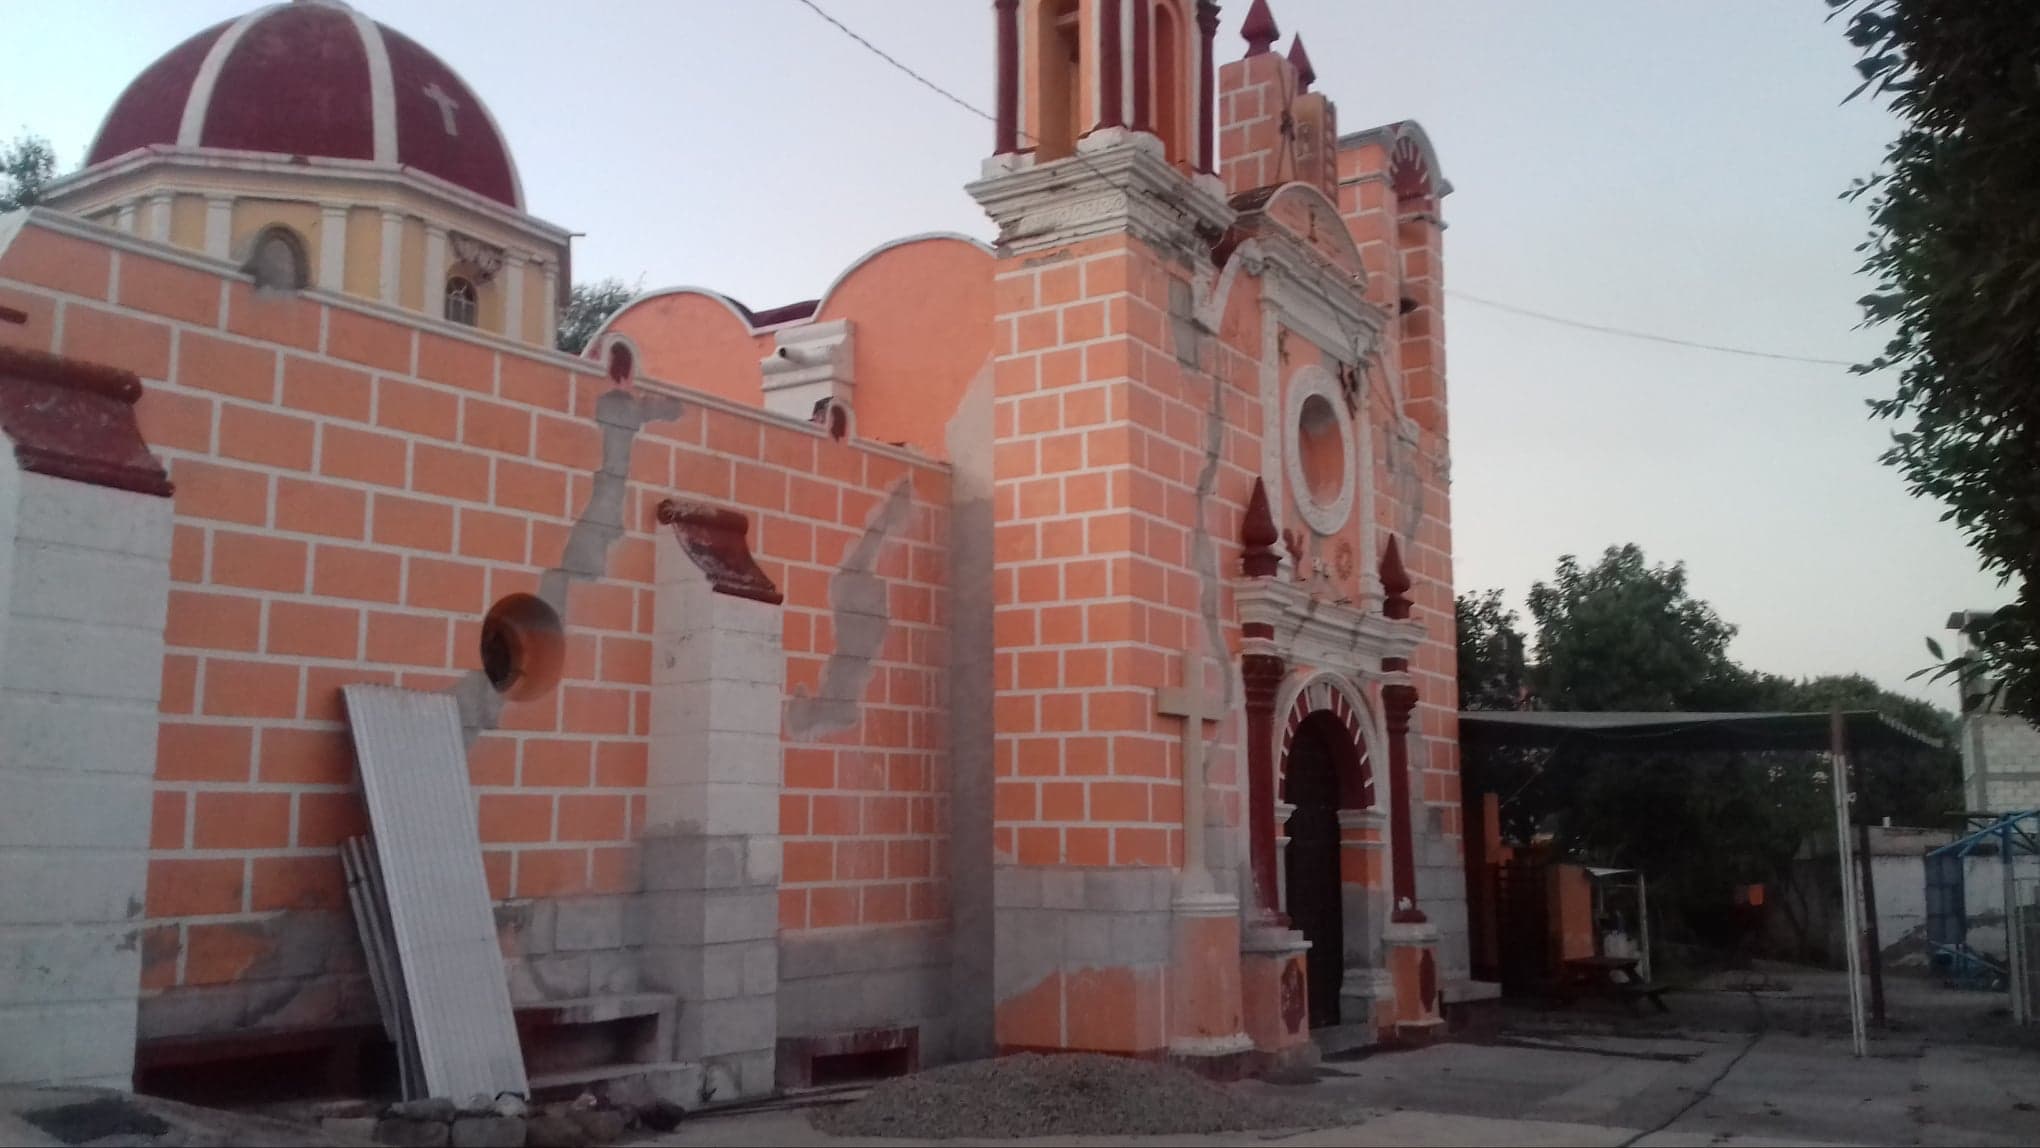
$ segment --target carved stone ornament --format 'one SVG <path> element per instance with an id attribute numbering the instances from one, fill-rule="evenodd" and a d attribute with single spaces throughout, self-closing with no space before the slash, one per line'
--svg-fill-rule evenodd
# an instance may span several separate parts
<path id="1" fill-rule="evenodd" d="M 474 278 L 481 282 L 491 282 L 500 272 L 505 259 L 505 252 L 500 248 L 459 232 L 450 232 L 448 237 L 450 250 L 455 259 L 474 271 Z"/>
<path id="2" fill-rule="evenodd" d="M 173 489 L 162 463 L 151 453 L 136 418 L 135 405 L 144 390 L 137 376 L 127 371 L 24 349 L 0 347 L 0 426 L 12 442 L 20 468 L 29 472 L 160 497 L 169 497 Z"/>

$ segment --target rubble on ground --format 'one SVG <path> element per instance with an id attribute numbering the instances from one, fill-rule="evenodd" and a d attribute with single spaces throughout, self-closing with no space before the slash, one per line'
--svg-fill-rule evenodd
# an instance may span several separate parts
<path id="1" fill-rule="evenodd" d="M 1091 1135 L 1186 1135 L 1253 1130 L 1328 1127 L 1358 1123 L 1360 1114 L 1325 1105 L 1280 1102 L 1216 1085 L 1180 1068 L 1121 1058 L 1083 1054 L 1048 1056 L 1025 1054 L 947 1066 L 880 1084 L 862 1099 L 813 1114 L 814 1127 L 832 1136 L 978 1140 Z"/>

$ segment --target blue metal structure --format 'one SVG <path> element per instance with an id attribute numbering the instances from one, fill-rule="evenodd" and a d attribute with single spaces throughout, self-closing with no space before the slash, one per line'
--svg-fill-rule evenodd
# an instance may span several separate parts
<path id="1" fill-rule="evenodd" d="M 2007 968 L 1968 947 L 1967 932 L 1965 859 L 1983 850 L 1997 855 L 2001 865 L 2010 866 L 2019 855 L 2040 855 L 2040 810 L 2030 810 L 1997 817 L 1971 815 L 1972 832 L 1925 855 L 1926 898 L 1928 938 L 1934 946 L 1933 964 L 1953 987 L 2000 991 L 2012 987 Z M 2007 898 L 2007 944 L 2017 953 L 2012 903 Z M 2008 960 L 2016 964 L 2016 957 L 2008 954 Z"/>

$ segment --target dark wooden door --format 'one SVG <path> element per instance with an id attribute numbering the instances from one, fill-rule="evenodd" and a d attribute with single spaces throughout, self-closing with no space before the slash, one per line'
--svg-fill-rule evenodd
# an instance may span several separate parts
<path id="1" fill-rule="evenodd" d="M 1284 786 L 1284 800 L 1296 807 L 1287 822 L 1286 877 L 1286 910 L 1293 926 L 1312 944 L 1307 956 L 1309 1023 L 1313 1028 L 1340 1023 L 1339 992 L 1343 977 L 1344 932 L 1340 864 L 1340 835 L 1337 814 L 1338 786 L 1332 757 L 1319 734 L 1306 725 L 1292 742 Z"/>

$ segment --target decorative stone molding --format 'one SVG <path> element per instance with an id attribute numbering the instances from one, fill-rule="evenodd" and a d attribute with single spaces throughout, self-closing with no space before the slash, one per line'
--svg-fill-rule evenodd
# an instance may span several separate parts
<path id="1" fill-rule="evenodd" d="M 479 283 L 486 283 L 494 280 L 505 266 L 506 256 L 504 249 L 468 235 L 455 231 L 448 231 L 447 238 L 452 256 L 457 263 L 464 265 L 473 271 L 473 278 Z"/>
<path id="2" fill-rule="evenodd" d="M 1206 249 L 1233 224 L 1237 213 L 1203 181 L 1189 181 L 1166 159 L 1160 139 L 1122 129 L 1101 129 L 1083 140 L 1077 156 L 1025 167 L 1014 156 L 996 157 L 987 164 L 987 177 L 967 188 L 1000 227 L 999 247 L 1005 254 L 1028 254 L 1107 235 L 1128 234 L 1161 249 L 1189 255 Z"/>
<path id="3" fill-rule="evenodd" d="M 1412 657 L 1426 633 L 1420 622 L 1391 620 L 1378 611 L 1379 602 L 1367 601 L 1357 604 L 1330 603 L 1314 596 L 1308 587 L 1280 579 L 1242 579 L 1235 583 L 1235 599 L 1242 623 L 1267 626 L 1271 648 L 1288 660 L 1309 663 L 1357 675 L 1372 675 L 1384 659 Z"/>
<path id="4" fill-rule="evenodd" d="M 1337 379 L 1320 366 L 1312 365 L 1299 369 L 1290 381 L 1282 430 L 1288 483 L 1299 512 L 1312 530 L 1322 537 L 1338 533 L 1352 516 L 1359 469 L 1356 446 L 1358 432 Z M 1306 454 L 1311 445 L 1304 440 L 1306 417 L 1320 421 L 1328 415 L 1339 438 L 1333 460 L 1339 467 L 1335 490 L 1328 493 L 1315 489 Z"/>
<path id="5" fill-rule="evenodd" d="M 163 465 L 150 451 L 136 419 L 135 406 L 142 394 L 141 382 L 133 373 L 25 349 L 0 347 L 0 426 L 14 443 L 16 458 L 24 471 L 160 497 L 170 497 L 173 489 Z"/>
<path id="6" fill-rule="evenodd" d="M 777 414 L 810 422 L 821 403 L 832 401 L 850 406 L 855 383 L 855 324 L 848 319 L 783 327 L 775 333 L 776 350 L 761 361 L 765 409 Z"/>
<path id="7" fill-rule="evenodd" d="M 1332 675 L 1320 674 L 1309 680 L 1297 690 L 1288 710 L 1277 758 L 1285 770 L 1293 740 L 1305 720 L 1319 711 L 1331 714 L 1345 729 L 1358 765 L 1358 776 L 1340 776 L 1342 811 L 1372 809 L 1376 804 L 1372 771 L 1374 766 L 1369 744 L 1373 741 L 1370 717 L 1358 695 L 1349 684 Z"/>
<path id="8" fill-rule="evenodd" d="M 783 605 L 783 595 L 757 565 L 747 545 L 749 518 L 736 511 L 685 500 L 664 500 L 658 507 L 658 522 L 671 526 L 684 551 L 711 583 L 715 592 L 774 605 Z"/>

